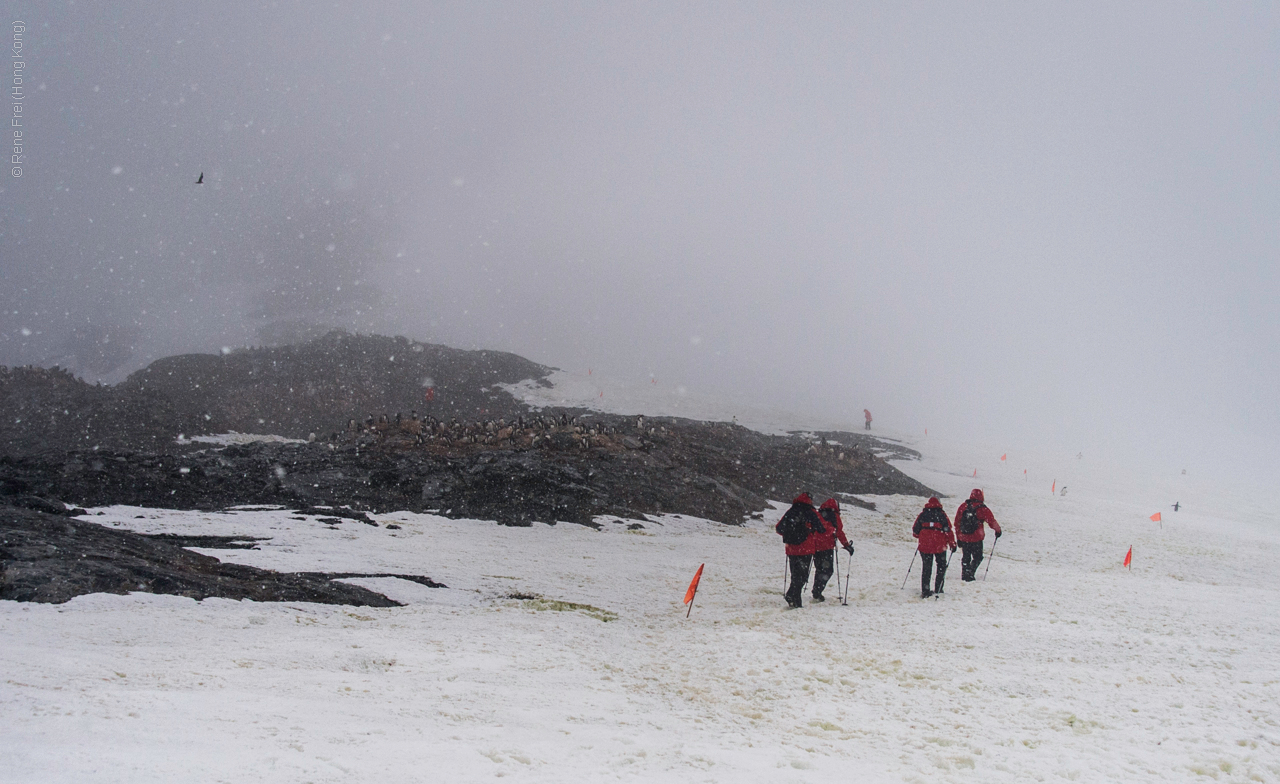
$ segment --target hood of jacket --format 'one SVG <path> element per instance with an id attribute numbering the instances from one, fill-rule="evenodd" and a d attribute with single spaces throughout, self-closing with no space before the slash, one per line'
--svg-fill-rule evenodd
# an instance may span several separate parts
<path id="1" fill-rule="evenodd" d="M 971 492 L 970 499 L 979 503 L 985 503 L 983 491 L 980 489 L 975 489 Z"/>
<path id="2" fill-rule="evenodd" d="M 828 509 L 832 510 L 839 511 L 839 504 L 834 498 L 830 498 L 823 502 L 820 508 L 823 509 Z"/>
<path id="3" fill-rule="evenodd" d="M 811 496 L 806 492 L 802 492 L 793 500 L 792 504 L 804 504 L 812 506 L 813 502 Z"/>
<path id="4" fill-rule="evenodd" d="M 925 508 L 942 508 L 942 505 L 939 499 L 935 497 L 930 497 L 926 503 Z"/>

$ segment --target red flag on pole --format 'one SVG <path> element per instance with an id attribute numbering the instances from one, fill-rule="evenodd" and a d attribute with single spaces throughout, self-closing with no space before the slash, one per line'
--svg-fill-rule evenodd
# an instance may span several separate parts
<path id="1" fill-rule="evenodd" d="M 1123 565 L 1131 570 L 1132 554 L 1132 545 L 1128 551 L 1123 561 Z"/>
<path id="2" fill-rule="evenodd" d="M 696 594 L 705 564 L 700 565 L 691 582 L 686 592 L 684 599 L 684 603 L 690 605 L 686 617 L 691 613 L 692 603 Z"/>
<path id="3" fill-rule="evenodd" d="M 1004 454 L 1003 453 L 1000 459 L 1002 461 L 1006 461 L 1007 455 L 1007 453 Z"/>
<path id="4" fill-rule="evenodd" d="M 1056 479 L 1053 481 L 1053 485 L 1051 489 L 1051 494 L 1056 492 Z"/>
<path id="5" fill-rule="evenodd" d="M 1162 522 L 1162 517 L 1160 511 L 1150 516 L 1149 520 L 1156 522 Z"/>
<path id="6" fill-rule="evenodd" d="M 973 477 L 976 478 L 977 474 L 977 469 L 975 468 L 974 470 Z"/>

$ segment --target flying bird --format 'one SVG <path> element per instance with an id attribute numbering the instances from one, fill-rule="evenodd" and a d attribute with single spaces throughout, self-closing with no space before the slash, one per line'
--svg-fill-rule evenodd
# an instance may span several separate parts
<path id="1" fill-rule="evenodd" d="M 201 172 L 195 184 L 203 184 L 203 172 Z"/>

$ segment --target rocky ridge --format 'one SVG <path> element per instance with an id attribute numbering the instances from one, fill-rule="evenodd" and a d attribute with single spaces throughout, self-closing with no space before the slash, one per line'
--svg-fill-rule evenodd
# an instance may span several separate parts
<path id="1" fill-rule="evenodd" d="M 534 411 L 497 385 L 544 379 L 551 369 L 503 352 L 469 352 L 396 338 L 333 333 L 304 345 L 162 359 L 114 387 L 89 385 L 58 369 L 0 368 L 0 523 L 0 597 L 62 602 L 78 592 L 148 590 L 194 596 L 371 603 L 331 575 L 277 575 L 257 569 L 249 572 L 185 550 L 184 546 L 254 546 L 240 541 L 217 543 L 143 537 L 95 526 L 63 503 L 217 510 L 245 504 L 267 504 L 299 510 L 322 525 L 379 524 L 367 513 L 404 510 L 527 526 L 536 521 L 599 526 L 601 518 L 624 519 L 641 528 L 651 515 L 682 514 L 735 525 L 802 491 L 874 508 L 856 494 L 936 494 L 887 463 L 883 456 L 909 460 L 916 453 L 860 433 L 834 432 L 769 436 L 733 424 L 662 417 L 629 417 L 566 409 Z M 190 437 L 229 431 L 271 433 L 299 440 L 220 445 L 193 441 Z"/>

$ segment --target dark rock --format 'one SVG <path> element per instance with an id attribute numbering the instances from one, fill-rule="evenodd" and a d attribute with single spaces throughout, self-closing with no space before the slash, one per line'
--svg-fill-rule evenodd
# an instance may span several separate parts
<path id="1" fill-rule="evenodd" d="M 332 581 L 334 576 L 314 573 L 288 574 L 221 562 L 216 558 L 192 552 L 160 538 L 111 529 L 97 524 L 11 506 L 0 506 L 0 599 L 60 604 L 80 595 L 100 592 L 122 594 L 136 591 L 186 596 L 197 600 L 212 597 L 261 601 L 299 601 L 377 607 L 400 606 L 383 595 L 347 584 Z"/>
<path id="2" fill-rule="evenodd" d="M 196 547 L 208 549 L 259 549 L 256 543 L 267 539 L 260 537 L 165 534 L 145 534 L 144 536 L 154 541 L 164 542 L 185 548 Z"/>
<path id="3" fill-rule="evenodd" d="M 132 453 L 181 453 L 202 445 L 176 443 L 176 437 L 230 432 L 267 433 L 306 440 L 312 433 L 344 432 L 349 419 L 414 410 L 441 418 L 511 417 L 528 413 L 529 408 L 495 385 L 544 379 L 553 369 L 506 352 L 468 351 L 410 341 L 402 337 L 360 336 L 334 332 L 304 344 L 233 351 L 228 355 L 192 354 L 160 359 L 115 386 L 91 385 L 62 369 L 0 367 L 0 451 L 13 455 L 104 449 Z M 425 384 L 429 379 L 435 391 L 427 401 Z"/>
<path id="4" fill-rule="evenodd" d="M 562 521 L 587 524 L 600 514 L 635 519 L 664 511 L 738 524 L 748 515 L 769 508 L 769 499 L 786 501 L 803 489 L 819 498 L 836 497 L 858 506 L 872 506 L 850 494 L 865 492 L 931 495 L 935 492 L 906 476 L 873 453 L 878 442 L 851 434 L 828 434 L 828 441 L 843 438 L 848 442 L 823 448 L 800 436 L 766 436 L 740 427 L 655 417 L 648 421 L 664 429 L 650 451 L 627 449 L 616 440 L 599 437 L 595 446 L 566 449 L 525 446 L 421 446 L 398 441 L 336 450 L 324 444 L 255 443 L 176 456 L 78 452 L 56 456 L 0 457 L 0 485 L 26 488 L 22 497 L 69 498 L 88 506 L 118 504 L 187 509 L 222 509 L 245 504 L 286 506 L 327 523 L 353 520 L 376 526 L 366 510 L 441 511 L 450 517 L 488 519 L 515 526 Z M 587 422 L 604 429 L 624 424 L 629 418 L 592 415 Z M 193 470 L 184 475 L 171 470 L 179 459 Z M 66 470 L 67 465 L 97 466 L 91 471 Z"/>

